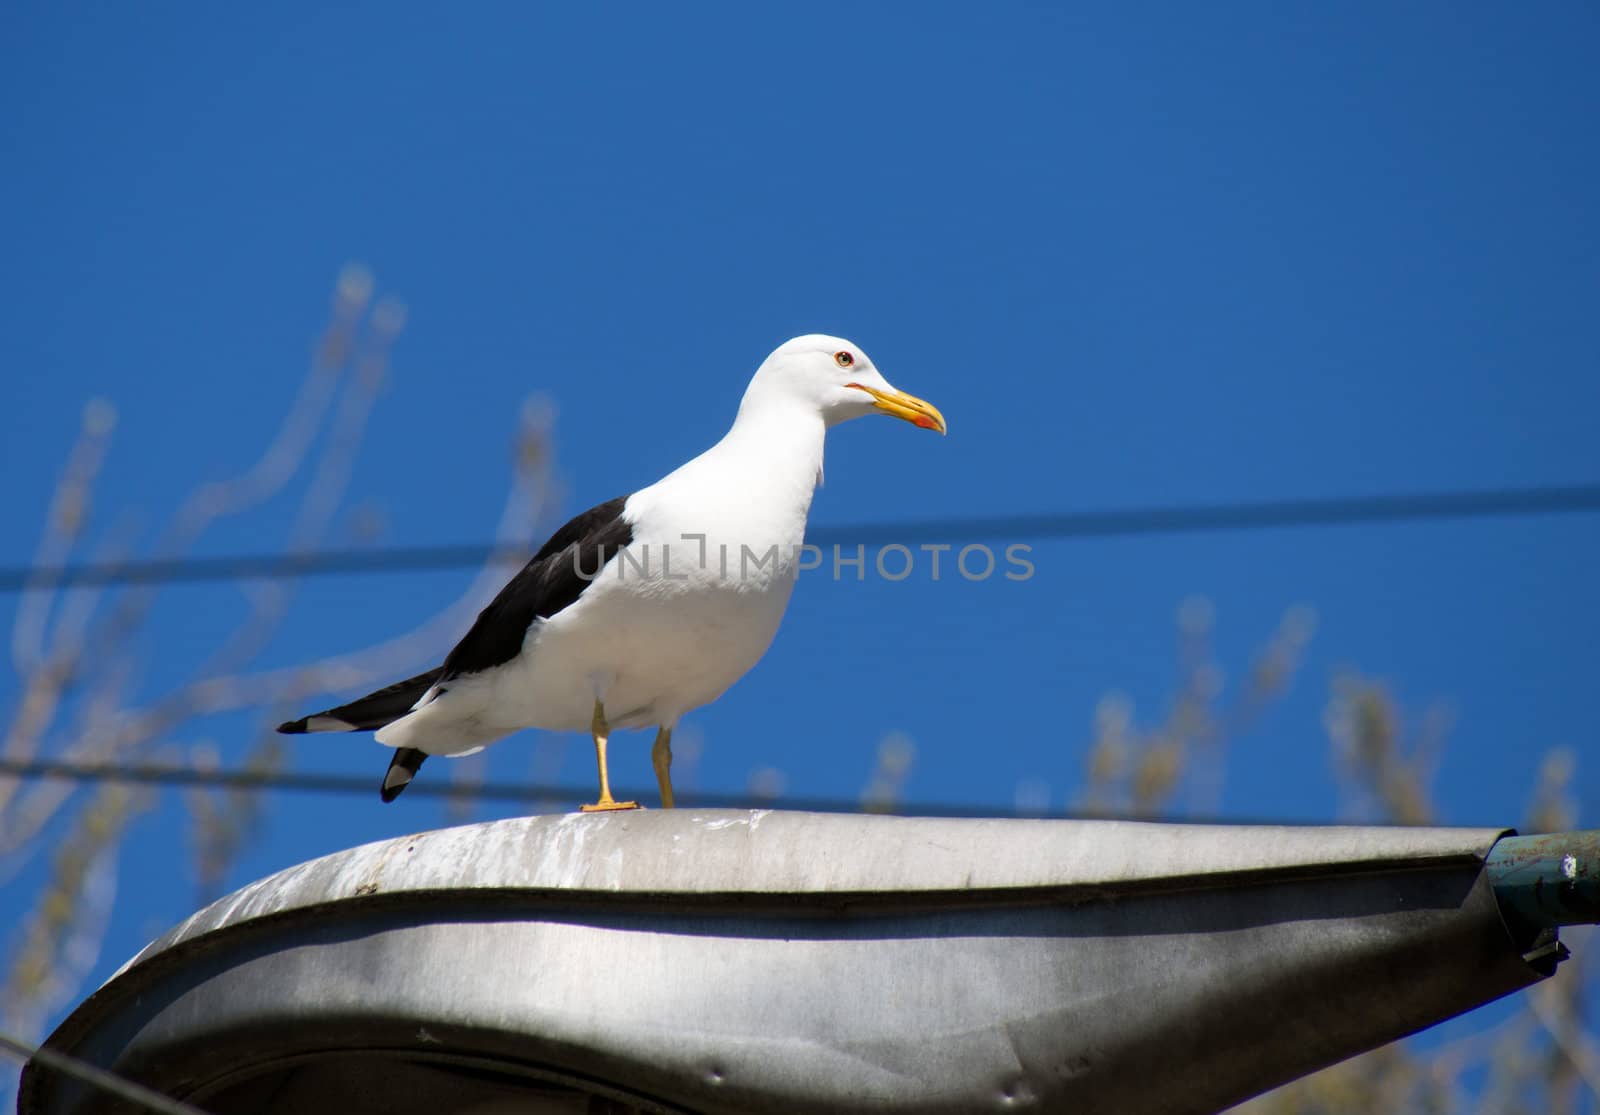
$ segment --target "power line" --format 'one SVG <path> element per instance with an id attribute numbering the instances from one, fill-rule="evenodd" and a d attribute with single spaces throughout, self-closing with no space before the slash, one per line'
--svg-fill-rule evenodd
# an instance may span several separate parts
<path id="1" fill-rule="evenodd" d="M 1108 537 L 1345 525 L 1372 523 L 1600 512 L 1600 483 L 1374 496 L 1325 498 L 949 518 L 826 526 L 810 530 L 808 541 L 817 546 L 950 543 Z M 519 564 L 529 556 L 525 547 L 470 544 L 432 546 L 340 549 L 302 553 L 83 563 L 46 567 L 16 566 L 0 569 L 0 592 L 18 592 L 30 587 L 184 583 L 242 579 L 263 580 L 360 573 L 436 570 L 479 566 L 487 562 Z"/>
<path id="2" fill-rule="evenodd" d="M 208 1115 L 203 1110 L 81 1060 L 43 1047 L 33 1046 L 0 1032 L 0 1053 L 7 1054 L 24 1063 L 31 1059 L 40 1065 L 80 1080 L 94 1087 L 160 1115 Z"/>
<path id="3" fill-rule="evenodd" d="M 379 778 L 347 775 L 238 769 L 203 769 L 160 764 L 79 763 L 44 759 L 20 760 L 0 758 L 0 776 L 36 779 L 56 779 L 80 782 L 115 782 L 250 790 L 261 789 L 342 794 L 357 793 L 376 796 Z M 514 782 L 450 783 L 435 781 L 415 781 L 407 787 L 408 796 L 457 797 L 520 802 L 557 798 L 583 799 L 592 788 Z"/>
<path id="4" fill-rule="evenodd" d="M 158 764 L 87 764 L 45 759 L 16 760 L 0 758 L 0 777 L 59 779 L 87 783 L 110 782 L 248 790 L 350 794 L 377 798 L 378 777 L 253 770 L 200 769 Z M 958 818 L 1010 817 L 1059 820 L 1116 820 L 1167 823 L 1251 825 L 1307 824 L 1303 819 L 1260 817 L 1221 817 L 1144 813 L 1121 810 L 1056 810 L 913 801 L 780 796 L 680 791 L 676 794 L 685 808 L 781 809 L 793 811 L 833 813 L 873 813 Z M 569 786 L 501 781 L 462 782 L 414 781 L 407 786 L 406 796 L 528 803 L 592 800 L 594 784 Z M 650 800 L 655 790 L 612 788 L 618 799 Z"/>
<path id="5" fill-rule="evenodd" d="M 377 795 L 378 777 L 253 770 L 200 769 L 161 764 L 87 764 L 45 759 L 0 759 L 0 777 L 59 779 L 80 782 L 111 782 L 250 790 Z M 868 799 L 854 799 L 695 792 L 680 792 L 678 798 L 687 798 L 689 807 L 716 808 L 783 808 L 787 810 L 835 813 L 886 812 L 948 817 L 1045 816 L 1061 819 L 1096 816 L 1100 814 L 1056 812 L 949 803 L 876 803 Z M 563 785 L 494 781 L 471 782 L 414 781 L 407 786 L 406 795 L 504 802 L 586 801 L 593 797 L 594 785 Z M 649 800 L 654 790 L 613 790 L 620 799 Z M 1117 813 L 1117 819 L 1170 820 L 1174 818 Z"/>
<path id="6" fill-rule="evenodd" d="M 377 797 L 378 777 L 257 770 L 201 769 L 164 764 L 90 764 L 44 759 L 21 760 L 0 758 L 0 776 L 36 779 L 59 779 L 78 782 L 110 782 L 233 789 L 350 794 Z M 584 801 L 593 798 L 593 785 L 561 785 L 498 781 L 433 781 L 414 781 L 407 786 L 406 795 L 507 802 Z M 781 797 L 773 798 L 744 794 L 679 792 L 679 797 L 690 797 L 692 805 L 707 808 L 773 807 L 781 802 L 784 809 L 821 812 L 872 812 L 873 804 L 857 799 Z M 1017 812 L 967 805 L 917 805 L 916 812 L 926 815 L 983 817 Z M 648 799 L 654 791 L 614 791 L 621 798 Z"/>

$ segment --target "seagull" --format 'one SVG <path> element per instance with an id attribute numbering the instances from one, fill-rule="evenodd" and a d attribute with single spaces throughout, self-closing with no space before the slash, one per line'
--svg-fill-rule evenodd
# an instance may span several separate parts
<path id="1" fill-rule="evenodd" d="M 775 637 L 799 569 L 808 510 L 822 475 L 826 429 L 867 414 L 887 414 L 944 434 L 946 423 L 936 406 L 892 387 L 858 345 L 837 337 L 808 334 L 785 342 L 764 361 L 749 382 L 731 428 L 718 443 L 648 487 L 593 507 L 562 526 L 492 600 L 440 666 L 342 705 L 284 723 L 279 732 L 375 731 L 376 741 L 396 749 L 379 790 L 383 802 L 393 801 L 417 774 L 428 755 L 465 756 L 524 728 L 591 732 L 596 752 L 600 795 L 583 812 L 638 808 L 637 803 L 612 798 L 606 750 L 611 729 L 657 728 L 652 757 L 663 808 L 675 804 L 670 777 L 672 731 L 684 715 L 715 700 L 758 662 Z"/>

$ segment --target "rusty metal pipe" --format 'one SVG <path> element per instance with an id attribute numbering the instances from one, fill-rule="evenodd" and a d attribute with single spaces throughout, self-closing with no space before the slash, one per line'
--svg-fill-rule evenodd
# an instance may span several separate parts
<path id="1" fill-rule="evenodd" d="M 1551 929 L 1566 925 L 1600 924 L 1600 829 L 1575 832 L 1524 836 L 1506 836 L 1497 841 L 1486 859 L 1486 871 L 1505 920 L 1528 929 Z"/>

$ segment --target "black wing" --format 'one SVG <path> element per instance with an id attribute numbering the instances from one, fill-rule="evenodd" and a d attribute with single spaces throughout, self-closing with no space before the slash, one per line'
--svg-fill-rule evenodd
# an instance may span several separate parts
<path id="1" fill-rule="evenodd" d="M 302 733 L 316 731 L 342 731 L 375 730 L 408 713 L 423 693 L 437 681 L 441 672 L 440 668 L 435 668 L 411 678 L 396 683 L 348 703 L 281 724 L 277 730 L 282 733 Z"/>
<path id="2" fill-rule="evenodd" d="M 479 615 L 474 625 L 444 660 L 440 681 L 488 669 L 511 660 L 520 652 L 527 631 L 536 618 L 549 618 L 574 603 L 608 560 L 632 539 L 632 527 L 621 517 L 627 497 L 619 497 L 588 510 L 561 527 Z"/>

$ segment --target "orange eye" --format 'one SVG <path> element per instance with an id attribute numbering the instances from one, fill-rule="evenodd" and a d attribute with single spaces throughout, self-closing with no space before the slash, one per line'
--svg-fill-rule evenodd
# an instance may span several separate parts
<path id="1" fill-rule="evenodd" d="M 842 350 L 834 354 L 834 358 L 837 364 L 842 368 L 850 368 L 854 363 L 854 356 L 848 351 Z"/>

